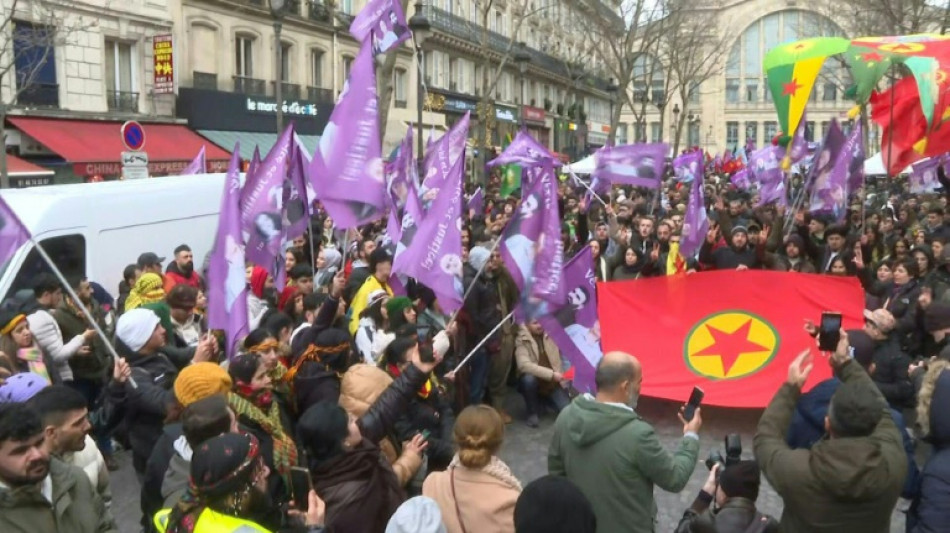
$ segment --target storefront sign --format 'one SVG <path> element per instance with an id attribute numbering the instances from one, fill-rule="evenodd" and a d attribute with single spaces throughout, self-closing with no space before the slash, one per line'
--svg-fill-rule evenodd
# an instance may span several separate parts
<path id="1" fill-rule="evenodd" d="M 284 100 L 282 106 L 283 115 L 314 117 L 318 115 L 318 108 L 316 104 L 298 101 L 289 101 Z M 249 112 L 253 112 L 269 114 L 276 114 L 277 107 L 276 102 L 264 99 L 248 97 L 246 100 L 246 107 Z"/>
<path id="2" fill-rule="evenodd" d="M 112 162 L 76 163 L 73 166 L 73 173 L 78 176 L 92 176 L 96 175 L 109 176 L 117 176 L 123 174 L 123 166 L 120 161 Z M 190 161 L 149 161 L 146 167 L 149 175 L 162 175 L 177 174 L 183 170 L 189 165 Z M 209 173 L 227 172 L 229 160 L 210 160 L 208 163 L 210 168 Z"/>
<path id="3" fill-rule="evenodd" d="M 52 184 L 52 175 L 48 176 L 10 176 L 11 187 L 16 188 L 24 188 L 36 186 L 43 186 Z"/>
<path id="4" fill-rule="evenodd" d="M 496 103 L 495 110 L 495 116 L 496 120 L 507 122 L 518 123 L 518 116 L 517 109 L 510 107 L 498 105 Z"/>
<path id="5" fill-rule="evenodd" d="M 608 138 L 607 134 L 596 131 L 589 131 L 587 137 L 588 143 L 598 145 L 603 145 L 607 143 Z"/>
<path id="6" fill-rule="evenodd" d="M 524 106 L 522 109 L 522 113 L 524 118 L 526 122 L 533 122 L 542 124 L 545 122 L 546 114 L 544 110 L 536 107 Z"/>
<path id="7" fill-rule="evenodd" d="M 158 35 L 153 37 L 153 92 L 156 94 L 169 94 L 174 93 L 175 82 L 174 75 L 173 46 L 172 34 Z"/>
<path id="8" fill-rule="evenodd" d="M 227 92 L 183 87 L 178 90 L 177 109 L 178 116 L 187 119 L 189 127 L 194 130 L 209 130 L 275 133 L 276 126 L 275 121 L 269 118 L 276 114 L 276 102 L 271 99 Z M 333 103 L 317 103 L 304 100 L 290 100 L 283 103 L 282 108 L 284 115 L 293 119 L 296 132 L 303 135 L 321 135 L 333 109 Z"/>
<path id="9" fill-rule="evenodd" d="M 443 106 L 443 110 L 446 112 L 453 112 L 461 114 L 468 112 L 475 112 L 477 109 L 477 103 L 453 98 L 445 98 Z"/>

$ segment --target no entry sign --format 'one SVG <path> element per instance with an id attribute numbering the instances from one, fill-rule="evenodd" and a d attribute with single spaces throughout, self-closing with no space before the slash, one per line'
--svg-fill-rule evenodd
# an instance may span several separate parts
<path id="1" fill-rule="evenodd" d="M 121 137 L 124 144 L 130 151 L 139 151 L 143 149 L 145 142 L 145 135 L 143 127 L 137 121 L 126 121 L 121 128 Z"/>

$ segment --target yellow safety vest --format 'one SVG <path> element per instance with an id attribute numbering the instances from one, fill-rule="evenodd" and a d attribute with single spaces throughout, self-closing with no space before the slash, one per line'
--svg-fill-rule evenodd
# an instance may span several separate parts
<path id="1" fill-rule="evenodd" d="M 211 509 L 206 508 L 199 516 L 193 533 L 273 533 L 251 521 L 245 520 L 216 512 Z M 154 516 L 153 522 L 159 532 L 165 533 L 171 509 L 163 509 Z"/>

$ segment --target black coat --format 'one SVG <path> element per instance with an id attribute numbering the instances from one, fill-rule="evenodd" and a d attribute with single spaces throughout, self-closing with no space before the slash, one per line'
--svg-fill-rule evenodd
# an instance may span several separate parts
<path id="1" fill-rule="evenodd" d="M 426 399 L 416 394 L 395 424 L 396 436 L 399 442 L 409 441 L 417 434 L 428 430 L 428 446 L 427 451 L 429 471 L 440 471 L 446 469 L 455 453 L 453 442 L 454 415 L 450 405 L 442 392 L 438 387 L 434 387 Z"/>
<path id="2" fill-rule="evenodd" d="M 750 531 L 769 533 L 775 533 L 779 531 L 779 522 L 767 515 L 757 514 L 755 503 L 745 498 L 728 498 L 721 507 L 714 511 L 708 508 L 709 496 L 701 493 L 691 509 L 687 510 L 674 533 L 743 533 Z M 750 529 L 754 519 L 759 521 L 763 524 L 757 529 Z M 698 514 L 697 508 L 703 504 L 708 507 Z"/>
<path id="3" fill-rule="evenodd" d="M 175 453 L 174 444 L 177 439 L 182 436 L 182 423 L 173 423 L 165 426 L 161 435 L 157 440 L 148 459 L 140 494 L 140 504 L 143 515 L 143 524 L 147 531 L 155 531 L 154 524 L 152 518 L 164 505 L 164 499 L 162 495 L 162 485 L 172 459 Z"/>
<path id="4" fill-rule="evenodd" d="M 892 408 L 899 410 L 915 406 L 915 395 L 914 386 L 908 374 L 908 368 L 912 359 L 903 351 L 893 335 L 886 340 L 877 342 L 872 356 L 875 368 L 871 377 Z"/>
<path id="5" fill-rule="evenodd" d="M 717 270 L 730 269 L 735 269 L 741 265 L 751 268 L 759 268 L 761 264 L 756 249 L 750 245 L 742 249 L 736 249 L 730 245 L 720 247 L 714 250 L 708 241 L 704 241 L 699 253 L 699 261 L 704 264 L 713 265 Z"/>
<path id="6" fill-rule="evenodd" d="M 487 277 L 484 273 L 476 279 L 477 272 L 471 265 L 465 264 L 464 269 L 464 285 L 470 293 L 464 304 L 464 308 L 470 316 L 473 328 L 472 336 L 474 340 L 473 345 L 482 339 L 500 322 L 503 317 L 499 308 L 499 296 L 496 286 Z"/>
<path id="7" fill-rule="evenodd" d="M 133 387 L 130 382 L 126 383 L 127 402 L 125 408 L 125 421 L 133 454 L 133 465 L 137 473 L 144 474 L 148 460 L 155 444 L 162 434 L 168 410 L 176 401 L 172 387 L 178 374 L 178 369 L 162 354 L 144 355 L 133 352 L 118 339 L 115 346 L 120 355 L 124 355 L 131 368 L 131 377 L 137 385 Z"/>
<path id="8" fill-rule="evenodd" d="M 945 408 L 950 400 L 950 372 L 943 370 L 937 380 L 933 393 L 929 415 L 930 425 L 930 434 L 927 439 L 934 445 L 933 453 L 924 466 L 921 472 L 919 491 L 907 514 L 907 533 L 933 533 L 945 531 L 950 523 L 950 411 Z"/>

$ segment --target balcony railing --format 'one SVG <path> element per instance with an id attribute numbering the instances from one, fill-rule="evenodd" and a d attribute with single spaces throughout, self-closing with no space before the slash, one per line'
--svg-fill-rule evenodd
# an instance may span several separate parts
<path id="1" fill-rule="evenodd" d="M 51 107 L 55 108 L 59 107 L 59 85 L 46 83 L 33 83 L 21 91 L 17 97 L 17 103 L 22 106 L 47 107 Z"/>
<path id="2" fill-rule="evenodd" d="M 300 100 L 301 88 L 299 84 L 292 84 L 284 81 L 281 85 L 282 94 L 281 95 L 283 100 Z M 276 82 L 270 82 L 272 94 L 276 95 Z"/>
<path id="3" fill-rule="evenodd" d="M 217 74 L 193 71 L 193 86 L 197 89 L 218 90 Z"/>
<path id="4" fill-rule="evenodd" d="M 320 103 L 333 103 L 334 99 L 332 90 L 326 88 L 307 86 L 307 100 L 311 102 Z"/>
<path id="5" fill-rule="evenodd" d="M 266 96 L 265 81 L 261 79 L 249 78 L 251 77 L 234 76 L 233 79 L 235 93 L 245 94 L 253 96 Z"/>
<path id="6" fill-rule="evenodd" d="M 115 111 L 131 113 L 138 113 L 139 92 L 115 91 L 108 91 L 106 95 L 107 99 L 107 106 L 110 111 Z"/>
<path id="7" fill-rule="evenodd" d="M 316 1 L 310 1 L 308 9 L 308 17 L 312 20 L 323 22 L 332 22 L 333 18 L 333 12 L 324 2 Z"/>
<path id="8" fill-rule="evenodd" d="M 395 108 L 402 109 L 406 109 L 407 107 L 407 101 L 403 99 L 402 100 L 398 99 L 396 99 L 395 101 L 394 99 L 394 104 Z"/>

